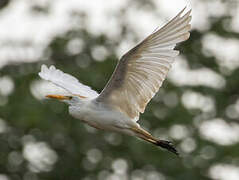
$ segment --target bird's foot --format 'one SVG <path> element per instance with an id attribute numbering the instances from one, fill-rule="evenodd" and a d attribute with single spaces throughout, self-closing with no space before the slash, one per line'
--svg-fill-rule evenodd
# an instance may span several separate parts
<path id="1" fill-rule="evenodd" d="M 176 149 L 172 143 L 172 142 L 164 140 L 158 140 L 157 143 L 157 145 L 165 149 L 166 149 L 171 152 L 177 155 L 179 155 L 178 151 Z"/>

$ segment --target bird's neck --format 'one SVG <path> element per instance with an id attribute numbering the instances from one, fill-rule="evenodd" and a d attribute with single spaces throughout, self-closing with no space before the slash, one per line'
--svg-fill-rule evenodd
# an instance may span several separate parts
<path id="1" fill-rule="evenodd" d="M 85 105 L 83 104 L 85 104 L 90 101 L 86 99 L 77 98 L 77 99 L 70 101 L 69 104 L 71 106 L 76 106 L 81 107 Z"/>

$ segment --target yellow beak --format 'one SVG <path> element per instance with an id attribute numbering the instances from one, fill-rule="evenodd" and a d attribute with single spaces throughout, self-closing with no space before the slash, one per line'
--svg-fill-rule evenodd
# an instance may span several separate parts
<path id="1" fill-rule="evenodd" d="M 46 95 L 47 98 L 49 98 L 61 100 L 69 100 L 73 97 L 70 96 L 58 95 Z"/>

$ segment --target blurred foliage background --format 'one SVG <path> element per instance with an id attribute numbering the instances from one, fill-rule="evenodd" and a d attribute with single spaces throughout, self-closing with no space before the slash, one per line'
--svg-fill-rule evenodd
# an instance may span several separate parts
<path id="1" fill-rule="evenodd" d="M 37 1 L 27 0 L 0 0 L 0 139 L 0 180 L 74 180 L 78 179 L 91 180 L 203 180 L 211 179 L 238 180 L 239 176 L 239 10 L 237 0 L 169 0 L 107 1 L 99 0 L 86 2 L 82 0 L 41 0 Z M 162 138 L 172 140 L 181 154 L 181 158 L 135 138 L 109 132 L 98 131 L 69 116 L 67 105 L 55 101 L 44 99 L 44 93 L 52 88 L 50 84 L 41 80 L 38 76 L 41 64 L 54 65 L 58 68 L 76 77 L 83 83 L 90 86 L 100 92 L 110 77 L 120 56 L 149 34 L 159 25 L 161 26 L 178 13 L 186 5 L 193 9 L 193 15 L 191 38 L 177 47 L 182 53 L 176 60 L 167 78 L 159 92 L 149 104 L 139 123 L 155 135 Z"/>

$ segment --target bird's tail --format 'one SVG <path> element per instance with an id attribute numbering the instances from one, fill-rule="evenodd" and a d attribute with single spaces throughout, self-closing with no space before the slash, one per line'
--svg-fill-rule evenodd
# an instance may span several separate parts
<path id="1" fill-rule="evenodd" d="M 135 128 L 131 129 L 135 132 L 138 137 L 151 143 L 162 148 L 166 149 L 171 152 L 177 155 L 179 155 L 178 151 L 176 149 L 170 141 L 169 141 L 158 139 L 154 137 L 148 132 L 140 127 Z"/>

